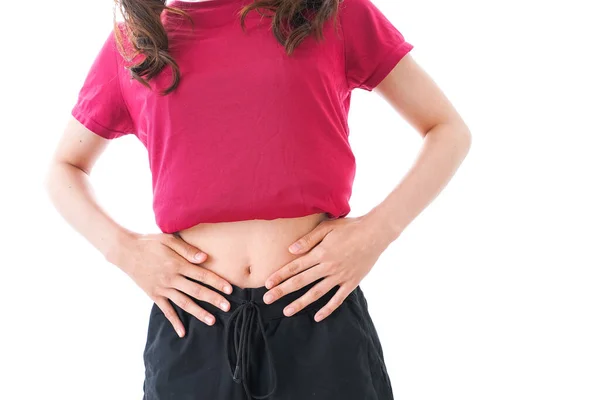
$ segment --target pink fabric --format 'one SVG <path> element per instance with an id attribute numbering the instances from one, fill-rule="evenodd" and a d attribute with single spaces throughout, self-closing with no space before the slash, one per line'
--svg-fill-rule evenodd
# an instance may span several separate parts
<path id="1" fill-rule="evenodd" d="M 125 67 L 129 63 L 118 53 L 112 30 L 90 69 L 71 114 L 91 131 L 107 139 L 133 134 L 146 146 L 152 175 L 153 207 L 157 225 L 164 233 L 172 233 L 200 223 L 297 217 L 325 211 L 332 218 L 345 217 L 350 211 L 349 201 L 355 174 L 355 159 L 349 143 L 348 115 L 352 90 L 356 88 L 371 91 L 413 47 L 370 0 L 343 0 L 340 4 L 338 33 L 332 18 L 324 26 L 324 42 L 308 36 L 289 57 L 270 31 L 270 19 L 252 11 L 246 20 L 246 33 L 242 30 L 236 12 L 247 0 L 214 0 L 193 3 L 177 0 L 168 4 L 186 9 L 196 23 L 194 28 L 182 17 L 163 13 L 163 21 L 168 31 L 170 52 L 180 66 L 181 82 L 175 91 L 163 97 L 156 92 L 170 85 L 172 73 L 168 66 L 151 82 L 152 91 L 130 77 Z"/>

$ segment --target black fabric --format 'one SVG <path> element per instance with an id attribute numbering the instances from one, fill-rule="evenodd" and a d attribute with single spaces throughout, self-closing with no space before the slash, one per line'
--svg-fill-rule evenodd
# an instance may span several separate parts
<path id="1" fill-rule="evenodd" d="M 267 291 L 266 287 L 241 288 L 234 285 L 232 294 L 220 293 L 231 302 L 230 311 L 225 312 L 209 303 L 194 299 L 198 304 L 217 317 L 214 325 L 208 326 L 172 303 L 186 329 L 186 336 L 181 339 L 155 303 L 152 307 L 143 357 L 145 367 L 144 400 L 250 400 L 254 399 L 285 400 L 393 400 L 392 388 L 384 361 L 383 350 L 368 310 L 368 304 L 359 285 L 334 312 L 321 322 L 314 322 L 314 315 L 336 293 L 337 286 L 317 300 L 290 318 L 282 314 L 285 307 L 310 289 L 317 281 L 270 304 L 265 304 L 262 298 Z"/>
<path id="2" fill-rule="evenodd" d="M 230 369 L 232 364 L 230 352 L 233 348 L 235 360 L 235 368 L 231 371 L 233 380 L 237 383 L 242 383 L 245 391 L 249 399 L 266 399 L 276 390 L 276 379 L 272 357 L 267 341 L 267 337 L 265 331 L 259 306 L 252 300 L 249 301 L 243 300 L 242 304 L 236 309 L 232 313 L 225 325 L 225 330 L 226 352 L 230 365 Z M 252 329 L 255 323 L 258 325 L 265 347 L 266 356 L 269 364 L 269 382 L 272 382 L 272 386 L 268 393 L 263 395 L 254 394 L 249 387 L 249 352 L 252 347 Z M 233 345 L 229 341 L 232 321 L 236 321 L 232 331 L 234 336 Z"/>

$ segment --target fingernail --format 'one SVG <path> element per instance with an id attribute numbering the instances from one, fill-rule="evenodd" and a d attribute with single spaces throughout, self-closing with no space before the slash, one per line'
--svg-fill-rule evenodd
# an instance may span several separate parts
<path id="1" fill-rule="evenodd" d="M 195 254 L 194 259 L 199 261 L 200 259 L 201 261 L 204 256 L 204 253 L 203 252 L 199 252 Z"/>
<path id="2" fill-rule="evenodd" d="M 265 284 L 265 286 L 267 289 L 271 289 L 271 288 L 273 284 L 273 282 L 271 281 L 267 281 Z"/>
<path id="3" fill-rule="evenodd" d="M 205 320 L 208 324 L 212 324 L 213 322 L 213 320 L 211 316 L 207 316 L 206 315 Z"/>
<path id="4" fill-rule="evenodd" d="M 182 337 L 184 336 L 184 333 L 182 329 L 181 328 L 177 328 L 176 331 L 179 336 Z"/>
<path id="5" fill-rule="evenodd" d="M 228 307 L 228 304 L 226 302 L 222 302 L 221 301 L 220 306 L 224 311 L 227 311 Z"/>
<path id="6" fill-rule="evenodd" d="M 317 313 L 315 317 L 315 321 L 319 322 L 323 317 L 323 314 L 319 313 Z"/>
<path id="7" fill-rule="evenodd" d="M 224 293 L 225 292 L 229 294 L 232 292 L 232 287 L 228 285 L 227 285 L 223 286 Z"/>
<path id="8" fill-rule="evenodd" d="M 285 315 L 289 316 L 294 313 L 294 308 L 290 307 L 289 307 L 285 309 L 284 312 Z"/>
<path id="9" fill-rule="evenodd" d="M 299 243 L 295 243 L 291 246 L 290 247 L 290 251 L 295 252 L 299 250 L 300 250 L 301 246 Z"/>
<path id="10" fill-rule="evenodd" d="M 266 303 L 267 303 L 271 302 L 273 298 L 272 294 L 268 293 L 269 294 L 266 294 L 264 299 Z"/>

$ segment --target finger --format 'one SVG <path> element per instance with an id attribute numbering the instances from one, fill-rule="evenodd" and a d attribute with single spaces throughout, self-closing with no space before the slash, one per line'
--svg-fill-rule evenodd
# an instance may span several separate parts
<path id="1" fill-rule="evenodd" d="M 172 282 L 172 287 L 181 291 L 199 300 L 205 301 L 225 311 L 229 311 L 230 304 L 225 297 L 206 287 L 192 281 L 179 274 Z"/>
<path id="2" fill-rule="evenodd" d="M 291 277 L 319 263 L 320 259 L 320 253 L 316 247 L 315 249 L 309 253 L 293 260 L 279 269 L 268 277 L 265 283 L 266 289 L 271 289 L 282 282 Z"/>
<path id="3" fill-rule="evenodd" d="M 232 292 L 232 287 L 229 282 L 212 271 L 208 269 L 196 265 L 188 264 L 181 267 L 179 271 L 182 275 L 186 276 L 193 279 L 204 283 L 208 285 L 229 294 L 233 293 Z"/>
<path id="4" fill-rule="evenodd" d="M 314 318 L 316 322 L 321 321 L 333 313 L 343 302 L 352 291 L 351 285 L 345 284 L 347 285 L 341 285 L 334 295 L 328 302 L 325 306 L 324 306 L 316 313 Z"/>
<path id="5" fill-rule="evenodd" d="M 161 297 L 155 301 L 156 304 L 161 310 L 167 319 L 172 325 L 179 337 L 183 337 L 185 335 L 185 331 L 184 327 L 175 310 L 169 301 L 165 297 Z"/>
<path id="6" fill-rule="evenodd" d="M 328 221 L 324 221 L 319 224 L 311 231 L 306 234 L 296 241 L 289 247 L 289 251 L 294 254 L 299 254 L 307 251 L 315 246 L 333 229 L 333 225 L 326 222 Z"/>
<path id="7" fill-rule="evenodd" d="M 185 241 L 178 235 L 169 235 L 165 236 L 165 240 L 163 243 L 183 257 L 188 261 L 192 263 L 200 263 L 205 261 L 207 257 L 207 254 L 201 251 L 201 250 Z"/>
<path id="8" fill-rule="evenodd" d="M 301 273 L 293 276 L 266 292 L 263 297 L 264 302 L 268 304 L 273 302 L 288 294 L 297 290 L 311 283 L 324 276 L 324 269 L 319 265 L 315 265 Z"/>
<path id="9" fill-rule="evenodd" d="M 330 290 L 337 285 L 336 281 L 332 278 L 326 278 L 321 281 L 312 287 L 303 295 L 288 305 L 284 310 L 284 315 L 289 316 L 293 315 L 315 301 L 321 297 Z"/>
<path id="10" fill-rule="evenodd" d="M 167 296 L 169 298 L 182 309 L 195 317 L 199 320 L 204 322 L 208 325 L 212 325 L 215 321 L 214 316 L 202 308 L 194 302 L 191 298 L 179 291 L 175 289 L 170 289 Z"/>

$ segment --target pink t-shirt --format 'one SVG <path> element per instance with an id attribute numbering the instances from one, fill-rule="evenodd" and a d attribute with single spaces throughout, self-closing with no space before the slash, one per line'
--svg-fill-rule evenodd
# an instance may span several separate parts
<path id="1" fill-rule="evenodd" d="M 370 0 L 344 0 L 340 2 L 338 32 L 332 18 L 325 23 L 322 43 L 309 35 L 289 57 L 270 31 L 270 19 L 251 11 L 246 20 L 246 33 L 242 30 L 236 11 L 251 0 L 213 0 L 195 3 L 176 0 L 168 4 L 187 10 L 195 22 L 195 28 L 179 16 L 163 13 L 163 21 L 169 36 L 169 51 L 180 67 L 181 80 L 177 90 L 162 97 L 156 91 L 169 87 L 172 77 L 171 67 L 165 67 L 151 83 L 152 91 L 130 77 L 126 61 L 118 52 L 112 30 L 92 65 L 71 114 L 91 131 L 107 139 L 113 139 L 129 134 L 135 135 L 147 149 L 153 189 L 153 208 L 157 225 L 165 233 L 172 233 L 200 223 L 297 217 L 324 212 L 331 218 L 345 217 L 350 211 L 349 201 L 355 174 L 355 159 L 349 143 L 348 115 L 352 90 L 356 88 L 371 91 L 413 47 Z"/>

